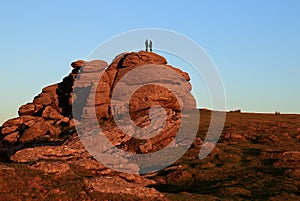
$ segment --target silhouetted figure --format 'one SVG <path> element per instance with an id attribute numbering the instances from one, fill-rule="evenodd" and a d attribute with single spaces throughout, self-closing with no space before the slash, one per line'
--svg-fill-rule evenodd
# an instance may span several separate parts
<path id="1" fill-rule="evenodd" d="M 152 40 L 150 40 L 149 42 L 149 46 L 151 53 L 152 51 Z"/>
<path id="2" fill-rule="evenodd" d="M 145 42 L 145 50 L 148 51 L 148 38 Z"/>

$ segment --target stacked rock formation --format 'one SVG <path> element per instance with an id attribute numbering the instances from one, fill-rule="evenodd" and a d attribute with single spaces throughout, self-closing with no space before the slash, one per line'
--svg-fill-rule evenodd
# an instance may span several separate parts
<path id="1" fill-rule="evenodd" d="M 58 137 L 65 129 L 70 127 L 71 111 L 71 96 L 74 74 L 71 74 L 65 78 L 62 82 L 58 84 L 54 84 L 44 88 L 40 94 L 34 98 L 33 102 L 24 105 L 19 108 L 19 117 L 7 121 L 2 125 L 1 132 L 1 136 L 4 142 L 7 142 L 13 145 L 16 144 L 21 144 L 33 142 L 36 140 L 47 139 Z"/>
<path id="2" fill-rule="evenodd" d="M 102 128 L 105 132 L 107 138 L 116 146 L 130 152 L 141 153 L 146 153 L 156 151 L 169 144 L 174 138 L 180 126 L 180 121 L 181 109 L 194 109 L 196 104 L 194 99 L 190 92 L 191 88 L 189 75 L 179 69 L 168 65 L 165 58 L 154 53 L 142 51 L 138 53 L 124 53 L 116 57 L 109 66 L 104 62 L 97 61 L 87 62 L 78 61 L 72 65 L 78 70 L 78 76 L 74 88 L 75 95 L 73 107 L 77 110 L 72 109 L 76 120 L 87 122 L 96 117 Z M 154 137 L 151 138 L 150 131 L 140 130 L 138 128 L 144 128 L 153 123 L 164 128 Z M 155 106 L 162 106 L 166 113 L 166 122 L 163 126 L 163 114 L 156 111 L 152 114 L 155 118 L 151 120 L 149 116 L 151 108 Z M 142 135 L 146 136 L 150 136 L 146 139 L 139 139 Z M 115 118 L 121 121 L 116 125 Z M 131 119 L 135 125 L 130 125 Z M 119 126 L 123 126 L 125 129 L 120 129 Z M 178 96 L 173 95 L 174 90 Z M 180 108 L 183 103 L 185 108 Z M 112 113 L 116 115 L 112 119 Z M 94 68 L 95 64 L 99 67 Z M 113 121 L 104 121 L 108 119 Z M 129 111 L 130 115 L 126 115 Z"/>
<path id="3" fill-rule="evenodd" d="M 87 62 L 80 60 L 72 63 L 73 70 L 61 83 L 55 84 L 45 87 L 39 95 L 34 98 L 33 102 L 24 105 L 19 108 L 19 117 L 6 121 L 2 126 L 0 131 L 1 135 L 1 155 L 10 160 L 18 161 L 17 157 L 26 148 L 37 149 L 42 146 L 55 145 L 69 148 L 73 146 L 77 149 L 74 153 L 78 158 L 80 154 L 86 153 L 78 138 L 69 136 L 76 136 L 76 131 L 74 127 L 73 115 L 87 121 L 94 116 L 93 111 L 96 111 L 96 116 L 105 133 L 107 138 L 115 145 L 127 151 L 139 153 L 145 153 L 157 150 L 171 142 L 179 127 L 180 123 L 180 110 L 179 103 L 180 102 L 186 102 L 190 109 L 195 108 L 195 101 L 193 97 L 190 93 L 191 87 L 188 81 L 190 80 L 188 74 L 167 64 L 166 58 L 151 52 L 142 51 L 138 52 L 124 53 L 117 56 L 109 66 L 105 61 L 98 60 Z M 151 64 L 160 65 L 175 71 L 186 81 L 184 85 L 173 77 L 169 75 L 162 75 L 167 78 L 158 82 L 167 84 L 171 87 L 177 83 L 178 89 L 182 89 L 179 102 L 177 99 L 169 90 L 153 84 L 149 81 L 146 86 L 141 88 L 135 92 L 128 103 L 123 100 L 114 100 L 113 105 L 111 100 L 113 91 L 116 86 L 121 86 L 121 97 L 129 96 L 127 88 L 133 87 L 127 83 L 122 82 L 122 77 L 132 70 L 147 64 Z M 150 124 L 149 114 L 151 107 L 158 105 L 162 106 L 166 111 L 167 115 L 165 127 L 156 137 L 145 140 L 132 137 L 123 132 L 112 119 L 112 110 L 118 111 L 118 115 L 122 115 L 122 109 L 126 104 L 129 105 L 130 113 L 130 117 L 137 126 L 144 127 Z M 139 72 L 138 76 L 146 79 L 149 72 Z M 76 110 L 77 114 L 72 114 L 72 103 Z M 133 133 L 136 131 L 132 128 L 128 128 L 129 132 Z M 99 72 L 101 75 L 101 80 L 99 77 Z M 100 123 L 105 121 L 105 125 Z M 23 157 L 21 161 L 26 161 Z"/>
<path id="4" fill-rule="evenodd" d="M 184 89 L 179 98 L 181 102 L 187 101 L 190 110 L 195 107 L 195 101 L 190 92 L 191 88 L 188 74 L 167 64 L 166 59 L 154 53 L 142 51 L 138 53 L 124 53 L 117 56 L 109 66 L 105 61 L 97 60 L 88 62 L 79 60 L 72 63 L 73 70 L 62 82 L 45 87 L 39 95 L 34 98 L 33 102 L 25 104 L 18 109 L 19 117 L 8 120 L 0 127 L 0 161 L 9 161 L 17 163 L 30 163 L 26 168 L 39 170 L 47 174 L 66 174 L 73 171 L 71 167 L 82 168 L 97 176 L 83 185 L 95 192 L 122 193 L 127 193 L 156 200 L 165 200 L 160 193 L 153 189 L 144 187 L 154 182 L 137 175 L 132 176 L 114 171 L 95 161 L 82 144 L 77 134 L 75 126 L 78 121 L 88 122 L 96 116 L 97 121 L 104 131 L 106 136 L 114 145 L 127 151 L 142 153 L 153 151 L 171 142 L 178 129 L 180 121 L 180 109 L 178 101 L 169 90 L 149 83 L 133 94 L 128 104 L 124 99 L 112 100 L 112 94 L 116 86 L 122 85 L 121 91 L 124 97 L 128 96 L 126 88 L 131 86 L 121 82 L 122 77 L 131 70 L 147 64 L 161 65 L 177 72 L 188 84 L 182 85 L 177 83 L 178 87 Z M 121 116 L 125 105 L 129 105 L 131 118 L 137 126 L 144 127 L 151 123 L 149 116 L 150 108 L 156 105 L 161 105 L 167 112 L 166 126 L 157 137 L 144 140 L 137 140 L 121 130 L 111 116 L 114 109 Z M 98 187 L 109 180 L 104 176 L 109 176 L 114 179 L 108 179 L 124 186 L 117 189 L 108 185 L 106 190 Z M 177 79 L 167 75 L 163 75 L 168 79 L 159 81 L 166 84 Z M 143 72 L 138 76 L 146 78 L 149 72 Z M 136 131 L 129 126 L 130 133 Z M 74 106 L 76 110 L 71 111 Z M 125 122 L 130 120 L 124 118 Z"/>

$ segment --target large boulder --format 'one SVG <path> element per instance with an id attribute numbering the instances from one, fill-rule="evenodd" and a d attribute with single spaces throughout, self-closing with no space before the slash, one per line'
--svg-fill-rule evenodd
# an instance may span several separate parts
<path id="1" fill-rule="evenodd" d="M 19 141 L 22 143 L 26 142 L 30 142 L 34 140 L 38 139 L 42 137 L 46 137 L 47 135 L 52 136 L 57 136 L 60 134 L 60 130 L 57 128 L 51 125 L 49 122 L 45 121 L 37 121 L 39 122 L 35 122 L 32 126 L 25 130 L 21 137 L 20 137 Z"/>
<path id="2" fill-rule="evenodd" d="M 109 120 L 107 124 L 101 124 L 102 129 L 106 131 L 106 136 L 112 141 L 114 145 L 124 149 L 127 151 L 145 153 L 156 151 L 170 143 L 175 136 L 179 128 L 180 124 L 181 106 L 184 105 L 186 109 L 195 109 L 196 105 L 195 99 L 190 92 L 192 88 L 189 82 L 190 78 L 188 74 L 168 64 L 165 58 L 152 52 L 137 52 L 123 53 L 117 56 L 109 66 L 105 67 L 106 64 L 98 61 L 93 61 L 103 67 L 98 70 L 89 70 L 94 64 L 90 62 L 86 62 L 81 65 L 74 87 L 74 96 L 75 101 L 73 105 L 76 110 L 76 117 L 78 121 L 83 121 L 87 122 L 96 116 L 99 122 Z M 114 112 L 123 122 L 131 122 L 126 117 L 125 113 L 129 110 L 131 120 L 139 127 L 145 127 L 149 126 L 151 122 L 156 122 L 160 125 L 163 114 L 157 113 L 151 116 L 156 118 L 150 121 L 150 116 L 151 108 L 158 105 L 164 108 L 166 115 L 166 125 L 164 129 L 154 137 L 144 140 L 139 140 L 134 143 L 135 139 L 127 136 L 133 133 L 140 137 L 139 131 L 133 127 L 126 129 L 131 133 L 125 133 L 115 124 L 112 115 Z M 126 80 L 122 79 L 126 74 Z M 129 73 L 134 70 L 134 74 Z"/>

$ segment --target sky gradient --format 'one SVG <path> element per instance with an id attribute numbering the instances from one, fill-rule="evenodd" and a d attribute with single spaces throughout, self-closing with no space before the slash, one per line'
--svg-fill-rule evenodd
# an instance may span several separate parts
<path id="1" fill-rule="evenodd" d="M 214 1 L 132 1 L 127 1 L 10 1 L 2 2 L 0 15 L 1 29 L 0 36 L 1 52 L 0 56 L 1 60 L 0 89 L 1 93 L 0 106 L 0 124 L 9 118 L 17 116 L 18 107 L 30 101 L 46 86 L 61 81 L 71 70 L 70 63 L 75 60 L 86 58 L 92 50 L 109 38 L 126 31 L 144 28 L 159 28 L 168 29 L 183 34 L 197 42 L 210 56 L 216 65 L 223 80 L 227 99 L 227 110 L 241 109 L 242 111 L 265 112 L 300 113 L 300 95 L 299 91 L 300 79 L 300 1 L 295 0 L 281 1 L 275 0 L 255 1 Z M 210 107 L 204 103 L 199 107 Z M 144 41 L 141 41 L 142 50 Z"/>

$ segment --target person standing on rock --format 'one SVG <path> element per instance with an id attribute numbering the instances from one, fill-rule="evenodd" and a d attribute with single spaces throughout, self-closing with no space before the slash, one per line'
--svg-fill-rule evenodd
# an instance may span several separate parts
<path id="1" fill-rule="evenodd" d="M 152 40 L 150 40 L 149 44 L 150 52 L 152 52 Z"/>
<path id="2" fill-rule="evenodd" d="M 148 39 L 146 39 L 145 44 L 145 48 L 147 52 L 148 50 Z"/>

